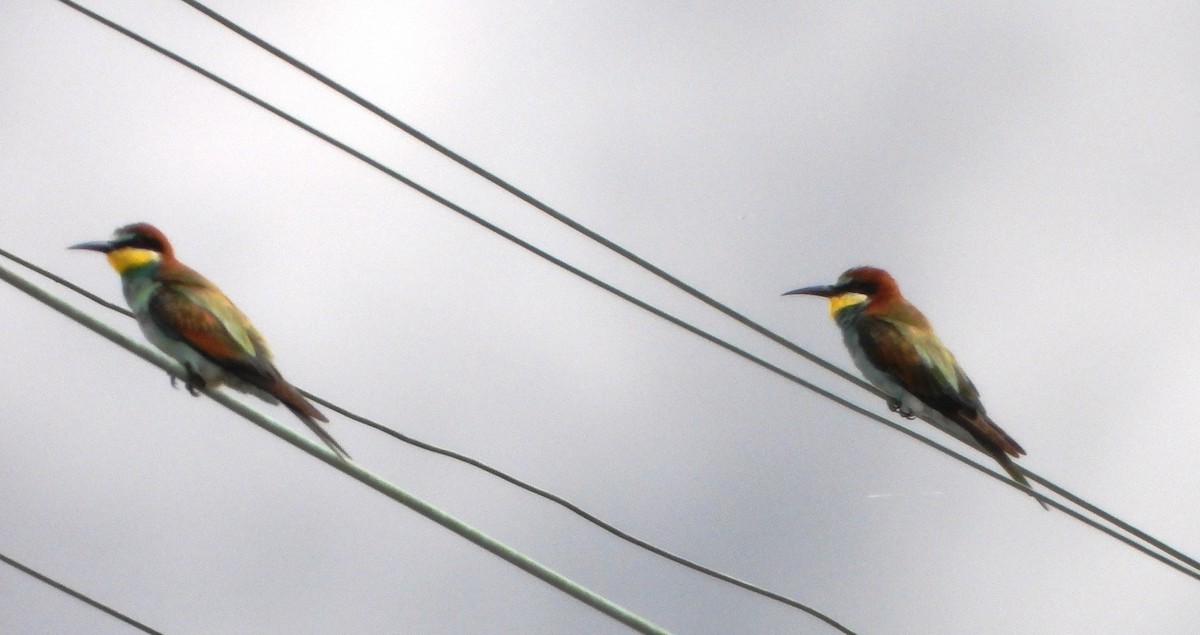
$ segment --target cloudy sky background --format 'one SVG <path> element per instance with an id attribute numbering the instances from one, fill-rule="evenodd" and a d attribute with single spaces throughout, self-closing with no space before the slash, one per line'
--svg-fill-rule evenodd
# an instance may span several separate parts
<path id="1" fill-rule="evenodd" d="M 1030 452 L 1022 463 L 1193 555 L 1200 554 L 1195 396 L 1200 379 L 1200 267 L 1200 4 L 1178 3 L 803 3 L 213 2 L 212 6 L 534 195 L 820 355 L 850 367 L 822 301 L 778 295 L 866 263 L 890 269 L 970 372 L 994 418 Z M 543 262 L 210 82 L 50 0 L 8 0 L 0 11 L 0 245 L 118 302 L 119 280 L 99 255 L 64 250 L 132 221 L 153 221 L 173 239 L 180 258 L 222 286 L 272 342 L 280 370 L 296 384 L 418 438 L 461 451 L 531 481 L 656 544 L 817 607 L 861 633 L 1196 633 L 1200 584 L 907 438 L 834 405 Z M 163 373 L 6 286 L 0 288 L 8 360 L 0 390 L 0 551 L 168 633 L 622 633 L 628 630 L 219 407 L 170 387 Z M 363 466 L 676 633 L 832 633 L 813 618 L 636 550 L 562 510 L 469 468 L 413 449 L 337 416 L 330 430 Z M 440 157 L 177 1 L 89 0 L 86 5 L 203 64 L 573 264 L 882 413 L 878 400 L 741 328 Z M 134 630 L 8 567 L 0 567 L 0 632 L 125 634 Z M 132 322 L 91 305 L 89 312 L 136 336 Z M 282 421 L 301 428 L 285 409 L 262 406 Z"/>

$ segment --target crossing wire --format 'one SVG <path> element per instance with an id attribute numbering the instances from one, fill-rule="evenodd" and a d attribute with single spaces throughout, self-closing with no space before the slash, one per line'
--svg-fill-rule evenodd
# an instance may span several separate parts
<path id="1" fill-rule="evenodd" d="M 668 631 L 540 563 L 528 556 L 400 488 L 353 462 L 342 459 L 325 446 L 312 441 L 218 389 L 205 389 L 204 394 L 228 409 L 369 487 L 506 561 L 573 598 L 640 633 L 651 635 L 669 635 Z M 0 279 L 61 314 L 180 379 L 187 379 L 184 370 L 174 361 L 140 343 L 136 342 L 79 310 L 70 304 L 0 267 Z"/>
<path id="2" fill-rule="evenodd" d="M 145 633 L 152 635 L 164 635 L 163 633 L 148 626 L 116 610 L 41 573 L 1 553 L 0 560 L 18 570 L 37 579 L 46 584 L 101 611 Z"/>
<path id="3" fill-rule="evenodd" d="M 173 60 L 378 170 L 440 204 L 544 259 L 655 315 L 668 321 L 855 412 L 888 426 L 1007 485 L 1047 503 L 1092 527 L 1195 579 L 1200 580 L 1200 567 L 1188 568 L 1095 521 L 1003 476 L 962 455 L 796 376 L 644 302 L 576 268 L 489 222 L 353 148 L 190 61 L 107 19 L 68 0 L 57 1 Z M 822 360 L 839 374 L 846 374 L 842 369 Z M 853 381 L 878 394 L 874 389 L 851 376 Z M 1023 468 L 1018 468 L 1040 482 L 1044 481 Z M 1105 511 L 1103 517 L 1111 522 L 1115 517 Z M 1121 521 L 1117 525 L 1123 529 L 1133 526 Z M 1149 535 L 1134 528 L 1139 537 Z M 1056 486 L 1055 493 L 1067 491 Z M 1068 499 L 1082 500 L 1072 494 Z M 1100 509 L 1089 504 L 1086 509 Z M 1187 557 L 1189 565 L 1196 561 Z"/>
<path id="4" fill-rule="evenodd" d="M 299 387 L 306 397 L 328 409 L 415 447 L 450 458 L 479 469 L 560 506 L 609 533 L 634 545 L 698 572 L 800 610 L 822 621 L 845 635 L 856 635 L 850 629 L 822 612 L 791 598 L 695 562 L 641 539 L 599 518 L 566 499 L 517 478 L 499 469 L 471 457 L 414 438 L 347 409 Z M 110 302 L 58 275 L 0 248 L 0 255 L 58 284 L 126 317 L 135 317 L 128 309 Z"/>
<path id="5" fill-rule="evenodd" d="M 339 93 L 429 147 L 521 200 L 688 294 L 796 354 L 881 398 L 886 397 L 877 388 L 830 362 L 785 338 L 648 261 L 629 250 L 552 207 L 437 141 L 351 90 L 196 0 L 181 0 L 237 34 Z"/>
<path id="6" fill-rule="evenodd" d="M 874 386 L 784 337 L 650 262 L 616 242 L 591 229 L 469 159 L 456 152 L 362 96 L 197 0 L 181 0 L 233 32 L 342 95 L 403 132 L 545 214 L 619 255 L 666 282 L 777 344 L 847 381 L 881 398 L 887 397 Z M 1200 562 L 1026 468 L 1016 464 L 1017 469 L 1030 479 L 1103 519 L 1200 571 Z"/>

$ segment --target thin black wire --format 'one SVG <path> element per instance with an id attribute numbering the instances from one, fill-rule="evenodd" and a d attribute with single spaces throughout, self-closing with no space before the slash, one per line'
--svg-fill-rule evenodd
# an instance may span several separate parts
<path id="1" fill-rule="evenodd" d="M 485 534 L 438 508 L 408 493 L 351 461 L 343 460 L 327 448 L 282 425 L 224 391 L 212 389 L 204 391 L 206 395 L 230 411 L 396 502 L 429 519 L 580 602 L 642 633 L 657 635 L 668 635 L 666 630 L 574 581 L 550 569 L 519 551 Z M 29 297 L 166 372 L 173 377 L 182 377 L 185 369 L 175 361 L 127 337 L 68 302 L 0 266 L 0 278 Z"/>
<path id="2" fill-rule="evenodd" d="M 43 582 L 58 590 L 79 600 L 125 623 L 151 635 L 164 635 L 164 634 L 126 615 L 87 596 L 0 553 L 0 561 L 1 561 Z"/>
<path id="3" fill-rule="evenodd" d="M 1024 492 L 1054 507 L 1085 524 L 1199 581 L 1200 574 L 1099 523 L 1060 503 L 994 472 L 977 462 L 881 416 L 820 388 L 739 348 L 643 303 L 632 297 L 631 302 L 782 377 L 807 388 L 852 411 L 879 422 L 971 467 L 1004 484 Z M 608 524 L 566 500 L 520 480 L 470 457 L 417 440 L 345 409 L 302 389 L 306 396 L 336 412 L 407 443 L 463 462 L 493 474 L 528 491 L 560 505 L 614 535 L 692 569 L 801 610 L 848 634 L 854 633 L 823 613 L 788 598 L 710 569 L 647 543 Z M 40 273 L 45 272 L 50 279 L 94 299 L 98 298 L 74 284 L 14 256 L 1 248 L 0 255 Z M 125 309 L 101 300 L 102 304 L 130 316 Z"/>
<path id="4" fill-rule="evenodd" d="M 416 447 L 457 460 L 493 475 L 518 487 L 559 505 L 607 532 L 632 544 L 698 572 L 800 610 L 847 635 L 856 635 L 853 631 L 829 616 L 796 600 L 692 561 L 640 539 L 602 520 L 565 499 L 517 478 L 474 458 L 418 440 L 346 409 L 306 390 L 300 389 L 303 394 L 313 401 L 344 416 Z M 0 247 L 0 255 L 106 307 L 128 317 L 135 317 L 128 309 L 107 301 L 75 284 Z"/>
<path id="5" fill-rule="evenodd" d="M 360 95 L 278 48 L 196 0 L 181 0 L 251 42 L 354 102 L 443 155 L 523 201 L 623 257 L 656 276 L 738 322 L 815 364 L 880 397 L 886 397 L 877 388 L 836 365 L 805 349 L 747 317 L 600 234 L 546 204 L 519 188 L 438 142 L 414 127 L 402 121 Z"/>
<path id="6" fill-rule="evenodd" d="M 108 301 L 97 295 L 47 270 L 4 249 L 0 248 L 0 255 L 64 287 L 81 295 L 106 308 L 131 318 L 135 317 L 129 309 Z"/>
<path id="7" fill-rule="evenodd" d="M 780 335 L 629 250 L 552 207 L 504 179 L 454 151 L 350 89 L 200 2 L 196 0 L 181 0 L 240 36 L 347 98 L 436 151 L 530 205 L 630 261 L 647 271 L 765 337 L 830 372 L 883 399 L 883 394 L 874 386 Z M 1145 533 L 1124 521 L 1017 464 L 1018 470 L 1035 481 L 1085 509 L 1199 570 L 1200 562 Z"/>
<path id="8" fill-rule="evenodd" d="M 416 447 L 447 456 L 478 468 L 556 503 L 610 532 L 656 553 L 690 567 L 704 567 L 679 558 L 673 554 L 661 550 L 615 528 L 566 500 L 515 478 L 499 470 L 470 457 L 423 442 L 356 414 L 301 388 L 306 397 L 346 417 L 378 430 Z M 1035 482 L 1056 493 L 1195 568 L 1200 569 L 1200 563 L 1168 545 L 1029 470 L 1022 469 L 1023 473 Z M 111 302 L 53 273 L 0 247 L 0 255 L 106 308 L 131 318 L 134 314 L 126 308 Z M 718 577 L 725 576 L 717 572 L 711 572 Z M 740 581 L 729 579 L 733 583 L 741 585 Z M 785 598 L 780 601 L 792 602 Z"/>
<path id="9" fill-rule="evenodd" d="M 1025 468 L 1018 466 L 1019 470 L 1030 479 L 1092 513 L 1108 521 L 1187 564 L 1200 572 L 1200 562 L 1135 527 L 1056 484 Z"/>
<path id="10" fill-rule="evenodd" d="M 855 635 L 852 631 L 832 618 L 795 600 L 751 583 L 710 568 L 651 544 L 604 521 L 565 499 L 559 496 L 516 478 L 500 470 L 471 457 L 421 441 L 354 413 L 301 389 L 302 393 L 313 401 L 333 411 L 416 447 L 468 464 L 554 503 L 566 509 L 603 530 L 638 547 L 695 571 L 800 610 L 847 635 Z"/>
<path id="11" fill-rule="evenodd" d="M 335 412 L 415 447 L 453 459 L 474 467 L 561 506 L 605 531 L 632 544 L 693 570 L 803 611 L 848 635 L 855 635 L 852 631 L 832 618 L 793 599 L 697 563 L 647 542 L 606 522 L 567 500 L 559 496 L 510 475 L 477 459 L 414 438 L 344 408 L 304 389 L 299 389 L 307 398 Z M 0 248 L 0 255 L 115 312 L 133 318 L 132 311 L 110 302 L 58 275 Z"/>
<path id="12" fill-rule="evenodd" d="M 555 265 L 647 311 L 840 405 L 903 433 L 996 479 L 1002 483 L 1049 503 L 1079 520 L 1200 581 L 1200 572 L 1191 570 L 1089 518 L 1007 478 L 998 475 L 982 465 L 874 413 L 864 409 L 815 385 L 636 298 L 555 257 L 476 215 L 351 147 L 257 97 L 215 74 L 127 29 L 68 0 L 57 1 L 173 60 L 378 170 L 440 204 Z M 851 378 L 858 385 L 862 380 Z M 821 360 L 834 369 L 838 367 Z"/>

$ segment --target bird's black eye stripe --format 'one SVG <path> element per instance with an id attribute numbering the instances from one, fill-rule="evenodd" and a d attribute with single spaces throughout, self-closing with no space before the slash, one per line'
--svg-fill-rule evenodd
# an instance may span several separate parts
<path id="1" fill-rule="evenodd" d="M 851 293 L 857 293 L 865 295 L 870 295 L 876 292 L 878 287 L 877 283 L 869 281 L 859 280 L 852 280 L 838 286 L 842 292 Z"/>
<path id="2" fill-rule="evenodd" d="M 870 295 L 876 292 L 878 287 L 877 283 L 866 281 L 856 281 L 854 291 L 866 295 Z"/>
<path id="3" fill-rule="evenodd" d="M 161 243 L 156 238 L 140 234 L 136 234 L 120 240 L 118 244 L 122 247 L 127 247 L 150 250 L 158 252 L 162 252 L 163 248 Z"/>

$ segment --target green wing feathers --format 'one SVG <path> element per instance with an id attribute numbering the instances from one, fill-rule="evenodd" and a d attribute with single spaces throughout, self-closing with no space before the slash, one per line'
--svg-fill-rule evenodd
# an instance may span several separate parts
<path id="1" fill-rule="evenodd" d="M 985 447 L 994 448 L 1003 454 L 1020 457 L 1025 450 L 988 417 L 975 386 L 958 365 L 952 354 L 942 344 L 932 329 L 879 317 L 863 317 L 858 326 L 861 346 L 871 363 L 895 378 L 907 391 L 927 405 L 964 428 Z"/>
<path id="2" fill-rule="evenodd" d="M 236 348 L 242 355 L 269 360 L 272 355 L 261 336 L 242 312 L 221 292 L 215 288 L 189 287 L 178 288 L 178 293 L 181 298 L 180 305 L 190 304 L 195 312 L 205 314 L 206 327 L 223 333 L 227 343 Z"/>
<path id="3" fill-rule="evenodd" d="M 272 362 L 270 352 L 263 338 L 244 315 L 223 293 L 197 273 L 182 265 L 164 275 L 162 282 L 149 298 L 148 307 L 156 326 L 167 336 L 185 343 L 218 366 L 228 375 L 277 399 L 306 424 L 318 437 L 343 458 L 349 458 L 348 454 L 317 422 L 327 421 L 326 416 L 318 410 L 293 386 L 283 378 Z"/>

